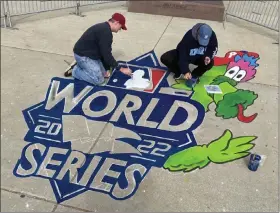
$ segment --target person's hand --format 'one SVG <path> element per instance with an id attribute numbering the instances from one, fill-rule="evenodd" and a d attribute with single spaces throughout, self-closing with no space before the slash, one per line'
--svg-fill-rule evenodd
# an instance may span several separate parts
<path id="1" fill-rule="evenodd" d="M 207 65 L 210 63 L 211 59 L 209 57 L 205 57 L 204 61 L 206 66 Z"/>
<path id="2" fill-rule="evenodd" d="M 128 68 L 121 68 L 120 71 L 125 74 L 131 76 L 132 76 L 132 71 Z"/>
<path id="3" fill-rule="evenodd" d="M 104 76 L 105 78 L 109 78 L 111 74 L 110 75 L 110 71 L 106 71 Z"/>
<path id="4" fill-rule="evenodd" d="M 192 77 L 191 73 L 189 72 L 185 74 L 184 77 L 186 80 L 193 78 Z"/>

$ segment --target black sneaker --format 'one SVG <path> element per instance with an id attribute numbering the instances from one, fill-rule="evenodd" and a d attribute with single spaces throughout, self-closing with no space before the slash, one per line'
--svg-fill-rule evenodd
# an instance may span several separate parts
<path id="1" fill-rule="evenodd" d="M 71 77 L 72 75 L 72 70 L 69 70 L 65 72 L 64 75 L 66 77 Z"/>
<path id="2" fill-rule="evenodd" d="M 72 76 L 72 69 L 74 68 L 77 63 L 76 61 L 73 61 L 67 68 L 65 71 L 64 75 L 65 77 L 69 77 Z"/>

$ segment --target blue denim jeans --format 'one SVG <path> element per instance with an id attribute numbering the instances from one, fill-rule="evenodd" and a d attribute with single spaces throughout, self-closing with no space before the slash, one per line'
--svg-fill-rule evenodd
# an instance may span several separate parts
<path id="1" fill-rule="evenodd" d="M 74 78 L 85 81 L 92 84 L 97 85 L 102 85 L 104 82 L 104 76 L 106 72 L 106 71 L 101 61 L 99 60 L 95 60 L 91 59 L 88 57 L 80 56 L 76 54 L 74 54 L 75 59 L 77 63 L 77 65 L 73 68 L 72 75 Z"/>

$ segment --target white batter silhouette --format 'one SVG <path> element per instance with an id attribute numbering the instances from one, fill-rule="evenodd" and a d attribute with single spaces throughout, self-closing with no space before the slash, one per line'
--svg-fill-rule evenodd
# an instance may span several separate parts
<path id="1" fill-rule="evenodd" d="M 137 88 L 144 89 L 148 88 L 150 84 L 149 79 L 147 79 L 143 78 L 144 74 L 145 74 L 144 70 L 139 69 L 134 72 L 133 71 L 133 75 L 132 78 L 126 81 L 124 85 L 127 86 L 125 87 L 129 89 L 132 88 Z"/>

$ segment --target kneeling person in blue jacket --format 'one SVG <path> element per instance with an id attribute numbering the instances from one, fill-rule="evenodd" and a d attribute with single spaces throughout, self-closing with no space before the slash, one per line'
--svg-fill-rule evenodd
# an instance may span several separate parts
<path id="1" fill-rule="evenodd" d="M 202 23 L 198 23 L 191 29 L 187 32 L 177 46 L 177 48 L 169 51 L 165 53 L 161 56 L 161 62 L 166 65 L 169 71 L 174 73 L 174 79 L 194 79 L 196 80 L 203 75 L 206 71 L 211 69 L 214 64 L 214 57 L 217 53 L 218 48 L 218 44 L 216 35 L 209 25 Z M 191 72 L 189 68 L 190 63 L 198 66 Z"/>

